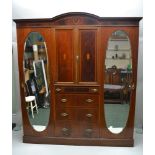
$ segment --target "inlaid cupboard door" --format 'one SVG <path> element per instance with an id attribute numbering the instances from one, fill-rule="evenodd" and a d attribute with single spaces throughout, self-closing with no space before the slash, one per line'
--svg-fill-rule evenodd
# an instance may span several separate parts
<path id="1" fill-rule="evenodd" d="M 56 51 L 56 55 L 57 77 L 57 82 L 68 82 L 73 83 L 74 81 L 74 47 L 74 29 L 66 29 L 60 28 L 62 29 L 55 29 L 55 42 L 56 48 L 55 46 Z"/>
<path id="2" fill-rule="evenodd" d="M 97 66 L 97 58 L 98 44 L 97 39 L 98 33 L 98 29 L 96 28 L 92 28 L 88 29 L 84 28 L 79 28 L 78 32 L 79 53 L 79 66 L 78 64 L 79 70 L 79 82 L 83 83 L 86 82 L 97 82 L 97 70 L 96 72 Z"/>

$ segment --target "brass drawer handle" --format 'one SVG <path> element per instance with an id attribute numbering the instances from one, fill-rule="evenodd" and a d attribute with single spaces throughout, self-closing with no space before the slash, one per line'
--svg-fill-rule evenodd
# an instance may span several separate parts
<path id="1" fill-rule="evenodd" d="M 61 98 L 61 102 L 65 103 L 66 101 L 67 103 L 67 99 L 63 98 L 62 100 Z"/>
<path id="2" fill-rule="evenodd" d="M 98 89 L 94 88 L 92 88 L 91 91 L 95 93 L 96 92 L 98 92 Z"/>
<path id="3" fill-rule="evenodd" d="M 61 116 L 64 117 L 68 116 L 68 114 L 66 113 L 61 113 Z"/>
<path id="4" fill-rule="evenodd" d="M 67 128 L 62 128 L 62 131 L 65 132 L 69 131 L 69 129 Z"/>
<path id="5" fill-rule="evenodd" d="M 88 128 L 89 129 L 85 129 L 85 132 L 90 133 L 92 133 L 93 130 Z"/>
<path id="6" fill-rule="evenodd" d="M 85 136 L 90 138 L 92 135 L 93 130 L 88 128 L 89 129 L 85 129 Z"/>
<path id="7" fill-rule="evenodd" d="M 61 130 L 64 136 L 69 136 L 70 134 L 70 130 L 67 128 L 62 128 Z"/>
<path id="8" fill-rule="evenodd" d="M 86 113 L 86 117 L 90 118 L 93 117 L 93 114 L 88 113 L 87 115 Z"/>
<path id="9" fill-rule="evenodd" d="M 59 92 L 61 91 L 61 88 L 56 88 L 56 91 Z"/>
<path id="10" fill-rule="evenodd" d="M 88 103 L 91 103 L 95 100 L 90 99 L 86 99 L 87 104 Z"/>

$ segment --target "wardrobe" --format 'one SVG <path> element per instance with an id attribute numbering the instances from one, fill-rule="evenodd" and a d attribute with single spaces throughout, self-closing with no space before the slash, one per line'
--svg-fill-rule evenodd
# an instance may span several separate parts
<path id="1" fill-rule="evenodd" d="M 23 126 L 23 143 L 55 144 L 78 145 L 115 146 L 134 146 L 134 140 L 133 136 L 134 130 L 134 122 L 136 94 L 137 72 L 138 49 L 139 35 L 139 22 L 142 17 L 100 17 L 89 13 L 79 12 L 72 12 L 59 15 L 53 18 L 39 19 L 14 19 L 17 30 L 18 57 L 20 85 L 21 103 Z M 35 96 L 37 104 L 38 113 L 32 108 L 34 101 L 26 102 L 26 97 Z M 111 67 L 115 71 L 111 74 L 116 82 L 109 82 L 107 73 Z M 27 80 L 31 81 L 31 93 L 26 93 L 26 87 Z M 33 110 L 34 118 L 30 115 Z M 35 80 L 35 84 L 32 84 L 33 80 Z M 119 75 L 116 78 L 116 73 Z M 41 101 L 42 105 L 38 102 Z M 113 127 L 114 131 L 111 130 Z"/>

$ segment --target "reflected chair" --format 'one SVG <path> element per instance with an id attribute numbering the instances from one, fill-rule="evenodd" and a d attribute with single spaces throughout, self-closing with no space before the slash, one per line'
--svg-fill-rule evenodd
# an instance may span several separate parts
<path id="1" fill-rule="evenodd" d="M 118 68 L 115 66 L 111 67 L 113 68 L 109 68 L 105 70 L 105 74 L 104 91 L 104 99 L 106 103 L 123 103 L 123 97 L 124 99 L 123 93 L 123 89 L 124 91 L 125 86 L 122 81 L 120 74 L 120 69 L 116 69 Z"/>
<path id="2" fill-rule="evenodd" d="M 36 110 L 38 114 L 38 109 L 35 96 L 28 96 L 24 98 L 26 99 L 25 100 L 28 105 L 27 106 L 28 111 L 30 107 L 31 110 L 32 116 L 33 119 L 34 117 L 34 107 Z"/>

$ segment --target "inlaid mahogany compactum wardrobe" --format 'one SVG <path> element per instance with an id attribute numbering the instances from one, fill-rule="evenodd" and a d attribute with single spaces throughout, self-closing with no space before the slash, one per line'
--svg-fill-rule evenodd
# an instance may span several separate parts
<path id="1" fill-rule="evenodd" d="M 135 101 L 137 77 L 138 44 L 139 36 L 139 25 L 140 17 L 99 17 L 92 14 L 80 12 L 73 12 L 62 14 L 50 19 L 15 19 L 17 30 L 18 58 L 22 114 L 23 124 L 23 142 L 27 143 L 52 144 L 80 145 L 113 146 L 134 146 L 134 141 L 133 135 L 134 129 Z"/>

